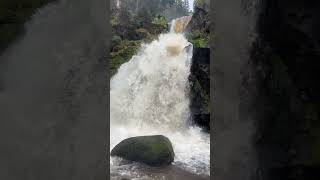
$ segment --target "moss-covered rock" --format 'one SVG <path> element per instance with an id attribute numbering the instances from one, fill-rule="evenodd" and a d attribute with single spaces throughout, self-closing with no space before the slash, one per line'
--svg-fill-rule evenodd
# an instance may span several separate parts
<path id="1" fill-rule="evenodd" d="M 160 135 L 153 136 L 146 136 L 132 137 L 124 140 L 114 147 L 111 152 L 111 156 L 116 156 L 121 157 L 128 160 L 144 163 L 151 166 L 160 166 L 167 165 L 174 161 L 174 153 L 172 145 L 170 141 L 167 137 Z"/>

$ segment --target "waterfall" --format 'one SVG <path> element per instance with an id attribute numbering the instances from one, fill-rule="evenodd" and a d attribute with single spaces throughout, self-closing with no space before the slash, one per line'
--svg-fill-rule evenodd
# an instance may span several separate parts
<path id="1" fill-rule="evenodd" d="M 189 102 L 189 84 L 188 79 L 190 72 L 192 53 L 192 47 L 183 34 L 172 31 L 166 34 L 161 34 L 158 39 L 148 44 L 144 44 L 136 55 L 132 57 L 130 61 L 122 65 L 111 79 L 110 86 L 110 150 L 123 139 L 134 136 L 162 134 L 168 137 L 172 142 L 176 156 L 174 164 L 196 174 L 209 175 L 210 165 L 210 142 L 209 135 L 201 132 L 200 128 L 188 126 L 188 121 L 190 117 Z M 130 178 L 135 177 L 133 171 L 134 167 L 122 166 L 118 158 L 111 157 L 110 161 L 111 167 L 111 174 L 127 174 Z M 175 19 L 172 23 L 173 28 L 178 25 Z"/>

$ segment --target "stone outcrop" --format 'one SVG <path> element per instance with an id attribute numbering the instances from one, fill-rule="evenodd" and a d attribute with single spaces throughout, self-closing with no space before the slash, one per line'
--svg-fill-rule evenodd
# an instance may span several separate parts
<path id="1" fill-rule="evenodd" d="M 116 156 L 121 157 L 128 160 L 144 163 L 151 166 L 162 166 L 170 164 L 174 159 L 174 153 L 172 145 L 170 141 L 167 137 L 160 135 L 154 136 L 145 136 L 133 137 L 126 139 L 122 141 L 113 148 L 111 152 L 111 156 Z"/>
<path id="2" fill-rule="evenodd" d="M 193 122 L 198 125 L 202 127 L 206 130 L 210 129 L 210 48 L 194 48 L 192 61 L 191 72 L 189 79 L 190 81 L 191 105 L 190 105 Z"/>
<path id="3" fill-rule="evenodd" d="M 256 98 L 254 104 L 256 113 L 257 131 L 255 142 L 258 154 L 258 159 L 261 165 L 259 172 L 264 179 L 281 180 L 289 179 L 293 180 L 304 179 L 319 179 L 320 165 L 320 125 L 319 121 L 320 109 L 320 86 L 318 78 L 320 77 L 320 38 L 319 33 L 320 31 L 319 14 L 320 4 L 318 1 L 290 1 L 286 0 L 282 1 L 270 0 L 263 2 L 258 24 L 258 38 L 254 45 L 252 52 L 252 60 L 250 64 L 253 70 L 252 75 L 247 78 L 255 81 L 247 81 L 246 83 L 252 97 Z"/>

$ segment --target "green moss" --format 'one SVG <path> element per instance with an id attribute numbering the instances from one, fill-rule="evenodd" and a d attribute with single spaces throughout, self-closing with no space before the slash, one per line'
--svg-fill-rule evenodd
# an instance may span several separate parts
<path id="1" fill-rule="evenodd" d="M 173 149 L 171 143 L 168 138 L 160 135 L 156 135 L 154 136 L 142 136 L 129 138 L 121 142 L 117 145 L 115 147 L 111 152 L 111 156 L 119 156 L 129 160 L 141 162 L 148 164 L 153 166 L 166 165 L 170 163 L 174 160 L 174 154 Z"/>
<path id="2" fill-rule="evenodd" d="M 156 143 L 154 142 L 149 144 L 151 145 L 150 150 L 151 151 L 146 151 L 144 154 L 145 158 L 152 159 L 153 159 L 154 162 L 155 160 L 161 158 L 159 159 L 164 158 L 170 156 L 170 154 L 168 150 L 168 145 L 163 142 L 159 143 Z M 153 155 L 157 155 L 156 157 Z"/>

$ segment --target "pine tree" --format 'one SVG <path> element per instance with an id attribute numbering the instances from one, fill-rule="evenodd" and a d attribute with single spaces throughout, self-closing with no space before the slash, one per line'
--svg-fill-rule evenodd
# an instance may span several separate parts
<path id="1" fill-rule="evenodd" d="M 185 8 L 189 13 L 190 9 L 189 0 L 185 0 Z"/>

